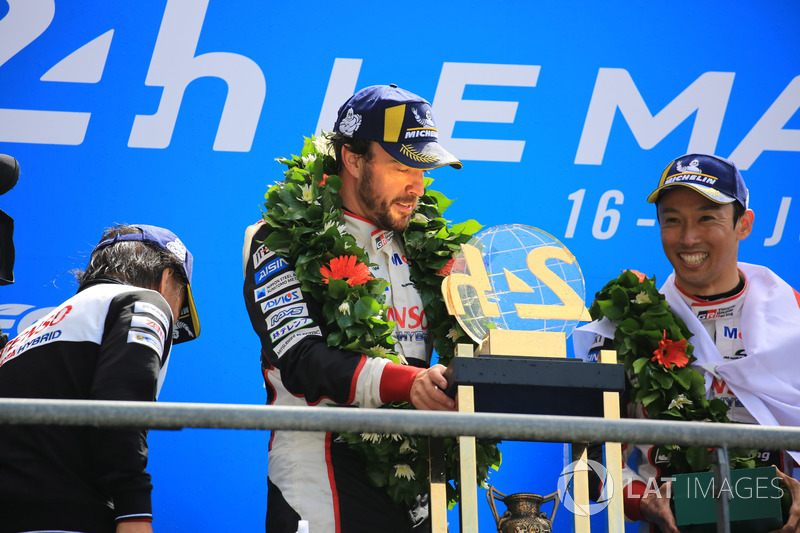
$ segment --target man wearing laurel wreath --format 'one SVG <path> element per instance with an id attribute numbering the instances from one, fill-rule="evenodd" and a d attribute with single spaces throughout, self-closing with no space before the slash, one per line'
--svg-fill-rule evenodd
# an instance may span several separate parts
<path id="1" fill-rule="evenodd" d="M 800 344 L 800 295 L 767 267 L 738 262 L 738 244 L 751 233 L 755 213 L 748 208 L 749 194 L 742 177 L 733 162 L 712 155 L 687 154 L 672 161 L 662 173 L 658 186 L 646 199 L 656 205 L 663 249 L 674 270 L 660 290 L 675 315 L 683 320 L 693 335 L 690 339 L 696 360 L 691 366 L 705 377 L 707 398 L 719 398 L 729 406 L 728 417 L 734 422 L 781 426 L 800 426 L 800 375 L 794 370 L 797 366 L 797 348 Z M 670 465 L 649 445 L 628 445 L 624 453 L 623 485 L 626 517 L 631 520 L 641 520 L 645 531 L 679 532 L 670 502 Z M 800 531 L 800 482 L 790 476 L 800 453 L 777 450 L 759 450 L 757 465 L 774 465 L 793 498 L 786 524 L 780 531 Z M 606 318 L 575 330 L 574 341 L 577 358 L 609 345 L 615 334 L 615 327 Z M 628 409 L 630 416 L 647 417 L 640 403 Z"/>
<path id="2" fill-rule="evenodd" d="M 269 405 L 378 407 L 389 402 L 410 402 L 418 409 L 455 410 L 455 402 L 443 392 L 447 385 L 442 364 L 429 367 L 432 347 L 422 301 L 411 279 L 402 236 L 424 191 L 424 171 L 448 165 L 461 169 L 461 163 L 438 144 L 429 102 L 394 85 L 366 87 L 346 101 L 340 108 L 331 141 L 335 152 L 344 210 L 343 234 L 351 235 L 368 256 L 370 264 L 358 263 L 353 255 L 336 258 L 320 270 L 325 282 L 344 278 L 351 287 L 378 278 L 390 282 L 384 293 L 391 314 L 385 319 L 396 321 L 394 349 L 402 364 L 329 345 L 323 312 L 324 304 L 300 287 L 300 267 L 263 244 L 272 229 L 262 221 L 247 228 L 244 249 L 244 294 L 250 319 L 262 345 L 262 365 Z M 295 533 L 299 520 L 307 520 L 312 533 L 395 532 L 422 531 L 414 527 L 407 510 L 394 503 L 385 491 L 368 483 L 364 462 L 337 434 L 288 431 L 274 431 L 270 440 L 266 529 L 267 533 Z M 313 206 L 314 198 L 305 198 Z"/>

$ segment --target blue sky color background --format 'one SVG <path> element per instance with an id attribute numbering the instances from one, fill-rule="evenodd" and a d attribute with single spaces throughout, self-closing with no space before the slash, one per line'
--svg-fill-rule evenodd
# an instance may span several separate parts
<path id="1" fill-rule="evenodd" d="M 559 238 L 576 256 L 585 276 L 587 299 L 624 268 L 635 268 L 664 281 L 671 270 L 660 249 L 654 208 L 644 200 L 670 159 L 692 150 L 710 151 L 738 162 L 749 187 L 756 216 L 754 233 L 741 246 L 740 259 L 768 265 L 795 287 L 800 287 L 800 112 L 800 6 L 794 1 L 756 2 L 486 2 L 374 3 L 367 7 L 312 1 L 302 3 L 205 0 L 143 0 L 134 4 L 83 0 L 0 0 L 0 152 L 16 156 L 23 172 L 16 188 L 0 198 L 0 207 L 15 219 L 16 283 L 0 289 L 0 327 L 13 335 L 76 291 L 71 270 L 82 268 L 102 230 L 115 223 L 147 223 L 171 227 L 195 254 L 194 291 L 204 330 L 197 341 L 174 349 L 162 401 L 263 404 L 265 397 L 258 359 L 259 347 L 241 301 L 243 228 L 258 219 L 264 191 L 283 174 L 275 158 L 299 152 L 304 137 L 333 124 L 335 110 L 356 88 L 392 82 L 431 100 L 444 144 L 465 161 L 463 170 L 434 170 L 435 187 L 456 201 L 445 215 L 456 222 L 473 217 L 486 226 L 513 223 L 535 226 Z M 268 432 L 201 430 L 150 433 L 157 531 L 258 531 L 263 527 Z M 564 461 L 562 444 L 504 443 L 505 467 L 492 478 L 501 492 L 552 493 Z M 174 120 L 146 125 L 160 107 L 177 111 Z M 481 521 L 490 531 L 494 523 L 481 495 Z M 562 509 L 555 522 L 564 528 L 569 514 Z"/>

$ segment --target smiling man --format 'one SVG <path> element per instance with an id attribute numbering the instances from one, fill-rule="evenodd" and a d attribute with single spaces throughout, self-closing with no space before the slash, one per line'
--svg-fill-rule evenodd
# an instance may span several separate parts
<path id="1" fill-rule="evenodd" d="M 330 142 L 335 153 L 344 215 L 342 228 L 369 256 L 369 268 L 362 263 L 349 274 L 351 284 L 376 277 L 390 282 L 384 294 L 389 311 L 399 317 L 393 335 L 395 342 L 393 348 L 403 364 L 328 345 L 323 301 L 301 288 L 297 275 L 300 266 L 261 244 L 273 229 L 262 221 L 247 228 L 244 247 L 244 296 L 252 324 L 261 341 L 263 371 L 269 405 L 378 407 L 389 402 L 410 402 L 418 409 L 455 410 L 455 402 L 442 392 L 447 385 L 442 364 L 429 367 L 433 345 L 421 298 L 413 284 L 402 236 L 424 191 L 424 171 L 448 165 L 461 169 L 461 163 L 439 145 L 429 102 L 394 85 L 377 85 L 360 90 L 341 106 Z M 309 531 L 337 533 L 430 531 L 430 521 L 419 521 L 411 506 L 396 505 L 384 488 L 373 486 L 368 479 L 364 461 L 338 434 L 288 431 L 274 431 L 270 442 L 266 533 L 295 533 L 299 520 L 309 521 Z M 346 267 L 331 264 L 329 271 Z"/>
<path id="2" fill-rule="evenodd" d="M 800 426 L 800 374 L 795 371 L 800 340 L 800 295 L 769 268 L 738 261 L 739 243 L 751 234 L 755 214 L 749 208 L 749 193 L 742 177 L 733 162 L 708 154 L 687 154 L 672 161 L 661 174 L 657 188 L 647 197 L 648 202 L 656 204 L 663 250 L 674 271 L 660 289 L 674 314 L 689 327 L 696 360 L 691 366 L 705 377 L 707 397 L 719 399 L 729 405 L 728 418 L 735 422 L 779 426 Z M 665 459 L 657 455 L 657 446 L 638 444 L 626 446 L 623 456 L 623 496 L 627 519 L 641 521 L 641 531 L 679 532 L 670 503 L 670 480 L 675 471 Z M 777 450 L 758 450 L 757 466 L 774 465 L 793 498 L 786 526 L 780 531 L 797 531 L 800 526 L 800 483 L 790 476 L 800 453 Z M 576 329 L 573 340 L 577 357 L 611 345 L 614 329 L 601 321 Z M 628 416 L 647 417 L 643 405 L 631 403 L 627 407 Z M 590 349 L 587 334 L 595 339 Z"/>

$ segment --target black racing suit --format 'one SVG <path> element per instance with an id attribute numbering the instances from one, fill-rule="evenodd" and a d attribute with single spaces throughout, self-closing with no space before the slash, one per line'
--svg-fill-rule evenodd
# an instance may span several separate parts
<path id="1" fill-rule="evenodd" d="M 398 365 L 384 358 L 369 358 L 359 353 L 331 348 L 326 343 L 322 317 L 322 304 L 301 289 L 293 268 L 284 258 L 261 244 L 270 229 L 261 223 L 248 227 L 244 244 L 244 297 L 252 324 L 261 341 L 261 361 L 269 405 L 377 407 L 391 401 L 408 401 L 413 377 L 430 361 L 431 345 L 421 301 L 411 282 L 407 260 L 400 240 L 363 219 L 346 212 L 345 223 L 347 230 L 365 250 L 374 264 L 371 275 L 390 281 L 386 302 L 390 307 L 388 319 L 397 322 L 395 350 L 406 357 L 410 365 Z M 364 471 L 364 461 L 337 434 L 274 430 L 270 440 L 268 486 L 267 533 L 295 533 L 299 519 L 309 520 L 309 531 L 335 533 L 407 532 L 413 530 L 408 510 L 394 504 L 385 491 L 370 485 Z M 430 527 L 427 520 L 422 527 Z"/>
<path id="2" fill-rule="evenodd" d="M 111 279 L 87 284 L 74 296 L 10 341 L 0 353 L 0 397 L 145 401 L 155 401 L 164 375 L 172 341 L 172 311 L 159 292 L 133 287 Z M 135 520 L 152 521 L 150 475 L 146 472 L 147 454 L 146 430 L 52 425 L 0 425 L 0 533 L 47 531 L 113 532 L 117 521 Z"/>

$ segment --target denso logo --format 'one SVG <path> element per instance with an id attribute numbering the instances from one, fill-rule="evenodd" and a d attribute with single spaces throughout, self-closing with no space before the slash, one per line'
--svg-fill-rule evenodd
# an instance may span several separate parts
<path id="1" fill-rule="evenodd" d="M 288 317 L 302 317 L 308 315 L 307 307 L 305 303 L 279 309 L 270 314 L 266 319 L 267 324 L 270 329 L 280 324 L 281 321 Z"/>
<path id="2" fill-rule="evenodd" d="M 275 342 L 284 337 L 290 333 L 314 322 L 309 318 L 299 318 L 293 320 L 289 322 L 285 325 L 270 334 L 271 340 Z"/>
<path id="3" fill-rule="evenodd" d="M 278 258 L 270 262 L 262 269 L 255 274 L 256 283 L 260 283 L 266 279 L 272 274 L 279 271 L 288 266 L 288 264 L 283 257 L 278 257 Z"/>
<path id="4" fill-rule="evenodd" d="M 428 329 L 428 326 L 424 311 L 418 306 L 414 306 L 409 308 L 389 308 L 387 314 L 387 319 L 396 322 L 400 328 L 408 328 L 413 329 L 420 328 L 424 330 Z"/>
<path id="5" fill-rule="evenodd" d="M 298 288 L 282 294 L 272 299 L 268 300 L 261 305 L 262 311 L 263 313 L 270 309 L 293 302 L 294 301 L 301 299 L 300 289 Z"/>

